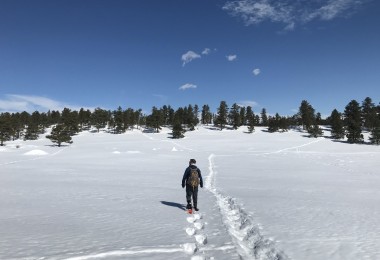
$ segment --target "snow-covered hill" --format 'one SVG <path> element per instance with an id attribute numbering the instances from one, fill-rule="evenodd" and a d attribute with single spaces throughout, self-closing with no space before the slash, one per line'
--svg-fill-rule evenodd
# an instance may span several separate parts
<path id="1" fill-rule="evenodd" d="M 187 138 L 176 140 L 170 139 L 167 130 L 157 134 L 134 130 L 121 135 L 83 132 L 73 138 L 74 144 L 56 148 L 45 138 L 34 141 L 13 141 L 0 149 L 0 259 L 205 259 L 380 259 L 380 171 L 380 146 L 353 145 L 324 138 L 311 139 L 296 131 L 269 134 L 259 126 L 254 134 L 246 134 L 246 129 L 218 131 L 206 126 L 185 134 Z M 185 192 L 181 186 L 182 176 L 190 158 L 196 158 L 206 185 L 199 193 L 199 214 L 189 215 L 184 212 Z"/>

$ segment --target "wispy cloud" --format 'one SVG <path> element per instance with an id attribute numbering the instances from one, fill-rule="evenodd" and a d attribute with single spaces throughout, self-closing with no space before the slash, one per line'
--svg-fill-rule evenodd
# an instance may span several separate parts
<path id="1" fill-rule="evenodd" d="M 228 1 L 223 7 L 223 9 L 232 15 L 241 18 L 247 26 L 250 25 L 256 25 L 266 21 L 285 24 L 284 30 L 294 30 L 297 24 L 304 24 L 314 20 L 320 20 L 327 21 L 339 17 L 347 16 L 355 11 L 368 0 L 285 0 L 281 1 L 275 0 L 238 0 L 236 1 Z"/>
<path id="2" fill-rule="evenodd" d="M 237 59 L 237 55 L 227 55 L 226 57 L 228 61 L 233 61 Z"/>
<path id="3" fill-rule="evenodd" d="M 178 89 L 181 90 L 193 89 L 198 88 L 196 87 L 198 86 L 193 84 L 187 83 L 183 85 Z"/>
<path id="4" fill-rule="evenodd" d="M 0 112 L 24 112 L 22 111 L 31 112 L 37 111 L 42 112 L 46 112 L 49 110 L 55 110 L 61 111 L 65 108 L 69 108 L 74 110 L 78 110 L 82 107 L 75 105 L 69 104 L 59 101 L 44 97 L 39 96 L 25 95 L 19 95 L 7 94 L 4 98 L 0 99 Z M 87 109 L 94 109 L 92 108 L 84 108 Z"/>
<path id="5" fill-rule="evenodd" d="M 183 65 L 181 66 L 185 66 L 188 63 L 194 60 L 194 59 L 198 59 L 202 57 L 201 56 L 195 52 L 193 51 L 188 51 L 188 52 L 182 55 L 181 60 L 183 61 Z"/>
<path id="6" fill-rule="evenodd" d="M 207 55 L 211 53 L 211 50 L 209 48 L 205 48 L 202 52 L 202 55 Z"/>
<path id="7" fill-rule="evenodd" d="M 256 101 L 246 100 L 244 101 L 242 101 L 238 102 L 238 105 L 242 107 L 247 107 L 249 106 L 253 108 L 254 107 L 260 106 L 259 105 Z"/>
<path id="8" fill-rule="evenodd" d="M 256 68 L 251 72 L 255 75 L 253 76 L 258 76 L 261 72 L 262 71 L 258 68 Z"/>

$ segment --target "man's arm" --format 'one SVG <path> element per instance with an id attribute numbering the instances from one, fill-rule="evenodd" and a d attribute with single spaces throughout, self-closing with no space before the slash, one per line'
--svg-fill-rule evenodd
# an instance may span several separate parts
<path id="1" fill-rule="evenodd" d="M 203 188 L 203 181 L 201 173 L 201 171 L 198 167 L 198 173 L 200 181 L 200 187 Z"/>
<path id="2" fill-rule="evenodd" d="M 186 181 L 188 177 L 189 173 L 189 168 L 186 168 L 186 169 L 183 176 L 182 183 L 182 187 L 184 188 L 186 184 Z"/>

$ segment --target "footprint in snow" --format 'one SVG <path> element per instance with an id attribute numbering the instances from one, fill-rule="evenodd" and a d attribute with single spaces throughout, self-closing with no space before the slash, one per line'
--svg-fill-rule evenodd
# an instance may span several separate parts
<path id="1" fill-rule="evenodd" d="M 195 234 L 195 229 L 193 228 L 188 228 L 187 227 L 186 232 L 189 236 L 191 236 Z"/>
<path id="2" fill-rule="evenodd" d="M 203 223 L 199 222 L 195 222 L 197 223 L 194 223 L 194 227 L 198 230 L 204 229 L 203 228 Z"/>
<path id="3" fill-rule="evenodd" d="M 195 238 L 197 242 L 201 245 L 205 245 L 207 242 L 207 237 L 205 235 L 201 234 L 199 235 L 195 235 Z"/>
<path id="4" fill-rule="evenodd" d="M 203 256 L 194 256 L 190 259 L 193 260 L 205 260 L 207 259 Z"/>
<path id="5" fill-rule="evenodd" d="M 183 245 L 183 249 L 186 254 L 190 254 L 190 255 L 194 254 L 197 250 L 198 249 L 195 243 L 187 243 Z"/>
<path id="6" fill-rule="evenodd" d="M 187 221 L 190 223 L 194 223 L 196 220 L 192 215 L 191 217 L 187 217 Z"/>

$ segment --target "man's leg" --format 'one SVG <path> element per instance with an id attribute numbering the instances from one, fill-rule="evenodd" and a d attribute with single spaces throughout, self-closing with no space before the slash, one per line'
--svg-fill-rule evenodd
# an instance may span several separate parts
<path id="1" fill-rule="evenodd" d="M 195 187 L 193 190 L 193 195 L 192 193 L 193 197 L 193 205 L 196 210 L 197 208 L 197 203 L 198 187 Z"/>
<path id="2" fill-rule="evenodd" d="M 193 191 L 191 186 L 190 185 L 186 185 L 186 193 L 187 207 L 185 208 L 190 209 L 191 207 L 191 198 L 193 194 Z"/>

